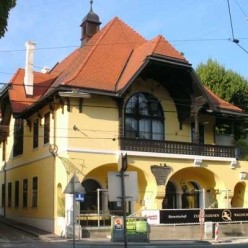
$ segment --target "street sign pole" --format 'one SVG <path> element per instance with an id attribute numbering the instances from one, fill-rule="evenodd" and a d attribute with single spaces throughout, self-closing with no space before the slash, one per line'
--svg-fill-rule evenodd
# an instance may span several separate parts
<path id="1" fill-rule="evenodd" d="M 73 176 L 73 187 L 72 185 L 73 193 L 73 248 L 75 248 L 75 179 Z"/>
<path id="2" fill-rule="evenodd" d="M 72 210 L 72 219 L 73 217 L 72 223 L 73 247 L 74 248 L 75 248 L 75 201 L 76 199 L 75 194 L 85 194 L 85 190 L 81 184 L 77 176 L 76 177 L 75 173 L 67 185 L 64 191 L 65 194 L 71 194 L 73 195 Z"/>
<path id="3" fill-rule="evenodd" d="M 121 179 L 122 198 L 123 214 L 123 219 L 124 225 L 123 225 L 124 243 L 124 247 L 127 248 L 127 238 L 126 221 L 126 200 L 125 183 L 125 172 L 127 169 L 127 153 L 125 156 L 121 155 L 122 157 L 122 164 L 120 173 Z"/>

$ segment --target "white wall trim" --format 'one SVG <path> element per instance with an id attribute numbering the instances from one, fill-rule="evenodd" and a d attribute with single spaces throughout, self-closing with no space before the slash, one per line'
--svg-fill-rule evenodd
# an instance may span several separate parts
<path id="1" fill-rule="evenodd" d="M 236 161 L 236 158 L 230 157 L 217 157 L 207 156 L 191 155 L 177 154 L 163 153 L 143 152 L 132 151 L 122 150 L 113 151 L 111 150 L 102 150 L 88 149 L 72 148 L 67 148 L 67 152 L 77 152 L 84 153 L 99 154 L 114 155 L 118 157 L 119 157 L 120 154 L 126 154 L 129 156 L 147 157 L 160 158 L 182 159 L 193 160 L 197 159 L 207 161 L 214 161 L 231 162 Z"/>

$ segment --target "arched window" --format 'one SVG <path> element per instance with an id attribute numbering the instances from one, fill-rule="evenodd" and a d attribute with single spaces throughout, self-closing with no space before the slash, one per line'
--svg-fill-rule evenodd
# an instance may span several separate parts
<path id="1" fill-rule="evenodd" d="M 156 140 L 164 140 L 164 119 L 163 110 L 160 103 L 155 97 L 150 94 L 146 93 L 136 93 L 129 99 L 126 105 L 125 110 L 125 138 L 134 138 Z"/>

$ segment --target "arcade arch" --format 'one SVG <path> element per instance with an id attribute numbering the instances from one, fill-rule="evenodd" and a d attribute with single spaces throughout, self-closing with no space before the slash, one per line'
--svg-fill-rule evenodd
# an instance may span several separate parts
<path id="1" fill-rule="evenodd" d="M 216 190 L 220 188 L 225 188 L 222 180 L 209 170 L 205 168 L 188 167 L 180 170 L 173 174 L 168 181 L 165 188 L 165 196 L 163 201 L 162 208 L 174 209 L 189 208 L 214 207 L 218 207 L 218 201 L 216 193 Z"/>

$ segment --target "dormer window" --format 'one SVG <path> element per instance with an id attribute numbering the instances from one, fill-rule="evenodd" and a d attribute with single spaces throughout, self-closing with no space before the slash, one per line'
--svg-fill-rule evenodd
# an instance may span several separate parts
<path id="1" fill-rule="evenodd" d="M 128 138 L 149 139 L 152 140 L 164 140 L 164 116 L 162 107 L 159 101 L 155 97 L 148 93 L 137 93 L 130 97 L 130 98 L 127 102 L 125 109 L 125 137 Z"/>

